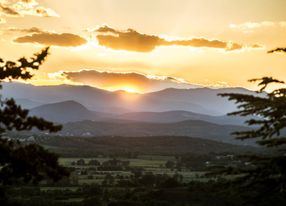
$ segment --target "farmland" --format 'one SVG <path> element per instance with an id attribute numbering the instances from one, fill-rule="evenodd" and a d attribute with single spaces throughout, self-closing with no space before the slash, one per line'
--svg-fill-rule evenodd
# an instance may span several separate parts
<path id="1" fill-rule="evenodd" d="M 133 154 L 126 158 L 126 153 L 118 153 L 115 155 L 111 153 L 107 155 L 98 154 L 92 157 L 75 156 L 73 157 L 59 157 L 59 163 L 67 168 L 70 172 L 70 176 L 56 183 L 49 181 L 43 181 L 38 185 L 29 185 L 21 186 L 8 189 L 12 203 L 16 205 L 21 203 L 21 205 L 85 205 L 142 205 L 190 205 L 197 200 L 191 195 L 192 187 L 204 187 L 203 191 L 196 190 L 200 195 L 202 199 L 209 194 L 208 189 L 212 190 L 217 178 L 204 176 L 213 165 L 228 164 L 244 164 L 231 153 L 215 154 L 190 154 L 172 155 L 160 154 L 156 155 L 146 154 Z M 170 197 L 170 195 L 176 196 L 176 204 Z M 203 201 L 200 202 L 203 206 Z M 221 197 L 225 200 L 227 198 Z"/>

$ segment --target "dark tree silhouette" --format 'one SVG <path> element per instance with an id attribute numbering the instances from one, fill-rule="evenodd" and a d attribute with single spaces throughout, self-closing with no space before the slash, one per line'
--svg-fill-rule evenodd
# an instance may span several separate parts
<path id="1" fill-rule="evenodd" d="M 285 135 L 286 121 L 286 89 L 284 81 L 277 80 L 271 77 L 263 77 L 263 78 L 249 80 L 252 82 L 258 82 L 258 86 L 262 87 L 256 92 L 261 95 L 253 95 L 234 93 L 230 93 L 218 94 L 223 97 L 226 97 L 230 100 L 235 101 L 238 105 L 238 110 L 229 114 L 230 115 L 250 116 L 253 117 L 245 122 L 248 126 L 255 126 L 247 131 L 235 132 L 236 138 L 241 139 L 247 139 L 251 138 L 256 139 L 258 144 L 268 147 L 267 153 L 263 155 L 248 155 L 243 157 L 251 164 L 247 167 L 241 168 L 228 167 L 221 170 L 221 167 L 217 172 L 220 174 L 237 174 L 241 175 L 234 181 L 243 189 L 239 190 L 240 195 L 246 192 L 247 205 L 268 205 L 275 200 L 275 205 L 286 205 L 286 154 L 285 149 L 286 139 Z M 274 84 L 278 88 L 270 92 L 266 92 L 267 87 Z M 286 52 L 279 48 L 269 52 L 281 51 Z"/>
<path id="2" fill-rule="evenodd" d="M 46 130 L 50 132 L 55 132 L 61 129 L 61 125 L 56 125 L 41 118 L 34 117 L 28 115 L 29 111 L 20 107 L 12 98 L 8 99 L 3 99 L 1 95 L 0 102 L 0 180 L 0 185 L 8 185 L 20 182 L 29 182 L 36 183 L 45 178 L 50 178 L 55 181 L 60 179 L 64 176 L 68 176 L 68 172 L 58 164 L 58 158 L 56 155 L 49 152 L 42 147 L 36 144 L 30 144 L 26 145 L 12 139 L 3 138 L 3 133 L 7 131 L 16 131 L 31 130 L 32 128 L 36 128 L 40 130 Z M 24 58 L 20 58 L 17 62 L 0 60 L 0 82 L 7 80 L 26 80 L 32 78 L 33 74 L 32 73 L 33 69 L 37 71 L 48 55 L 49 48 L 45 48 L 41 52 L 36 54 L 31 59 Z"/>
<path id="3" fill-rule="evenodd" d="M 253 116 L 258 118 L 252 118 L 245 122 L 250 126 L 256 126 L 247 131 L 237 132 L 234 133 L 238 139 L 245 139 L 252 138 L 256 139 L 258 144 L 271 148 L 266 154 L 260 155 L 246 155 L 241 158 L 246 162 L 248 162 L 248 166 L 242 167 L 233 167 L 215 168 L 214 174 L 225 175 L 234 174 L 240 177 L 234 180 L 234 185 L 239 188 L 236 190 L 239 196 L 245 197 L 245 205 L 270 205 L 272 201 L 276 201 L 275 205 L 286 205 L 286 161 L 285 150 L 286 138 L 282 130 L 286 128 L 286 89 L 284 88 L 276 89 L 269 93 L 266 93 L 265 90 L 269 84 L 284 84 L 283 82 L 269 77 L 265 77 L 260 79 L 252 80 L 250 81 L 259 81 L 261 89 L 256 92 L 265 94 L 265 96 L 258 96 L 243 94 L 231 93 L 220 94 L 221 96 L 226 97 L 230 100 L 234 100 L 238 105 L 239 110 L 229 114 L 232 115 Z"/>
<path id="4" fill-rule="evenodd" d="M 279 47 L 281 48 L 272 49 L 274 50 L 269 50 L 268 53 L 283 52 L 281 53 L 286 52 L 286 48 L 284 47 L 285 48 Z"/>
<path id="5" fill-rule="evenodd" d="M 247 131 L 237 132 L 234 133 L 237 137 L 239 139 L 258 138 L 257 143 L 270 147 L 274 146 L 278 146 L 286 143 L 286 138 L 281 136 L 280 133 L 281 130 L 286 127 L 286 88 L 274 89 L 271 93 L 266 93 L 265 90 L 269 84 L 284 84 L 284 82 L 278 80 L 271 77 L 264 77 L 260 79 L 254 79 L 250 80 L 251 82 L 255 81 L 259 81 L 258 85 L 262 88 L 256 93 L 266 94 L 264 95 L 257 96 L 245 94 L 231 93 L 220 94 L 220 96 L 226 97 L 230 100 L 235 101 L 238 105 L 239 111 L 232 112 L 228 115 L 236 115 L 245 116 L 252 115 L 258 118 L 253 118 L 246 121 L 249 126 L 255 126 L 259 128 Z"/>

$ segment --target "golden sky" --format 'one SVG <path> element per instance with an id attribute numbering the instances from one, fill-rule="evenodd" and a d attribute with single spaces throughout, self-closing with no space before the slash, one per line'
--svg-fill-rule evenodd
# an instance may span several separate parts
<path id="1" fill-rule="evenodd" d="M 228 86 L 254 87 L 246 81 L 250 79 L 265 76 L 271 76 L 286 80 L 286 57 L 280 54 L 267 54 L 268 50 L 278 47 L 286 47 L 286 0 L 280 0 L 134 0 L 0 0 L 0 56 L 5 59 L 14 60 L 22 56 L 30 56 L 45 46 L 51 46 L 51 55 L 31 82 L 36 85 L 55 84 L 85 84 L 109 90 L 125 90 L 137 92 L 151 92 L 169 87 L 182 88 L 190 88 L 198 85 L 223 87 Z"/>

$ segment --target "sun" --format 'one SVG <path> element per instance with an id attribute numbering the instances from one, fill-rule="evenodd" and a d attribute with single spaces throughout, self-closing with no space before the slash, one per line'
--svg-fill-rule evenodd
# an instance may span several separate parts
<path id="1" fill-rule="evenodd" d="M 134 94 L 138 94 L 143 93 L 140 91 L 142 91 L 139 86 L 135 85 L 131 84 L 133 85 L 129 84 L 128 85 L 126 84 L 122 85 L 118 84 L 120 85 L 114 85 L 111 87 L 106 88 L 106 87 L 102 89 L 105 89 L 109 91 L 115 92 L 116 91 L 123 91 L 127 93 Z"/>
<path id="2" fill-rule="evenodd" d="M 137 88 L 131 87 L 124 87 L 120 89 L 123 90 L 129 93 L 137 93 L 139 92 L 135 89 Z"/>

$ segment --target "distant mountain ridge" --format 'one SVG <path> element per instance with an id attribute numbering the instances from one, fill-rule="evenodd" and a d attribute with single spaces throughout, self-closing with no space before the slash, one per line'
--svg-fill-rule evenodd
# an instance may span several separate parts
<path id="1" fill-rule="evenodd" d="M 258 95 L 255 92 L 247 90 L 243 88 L 233 88 L 213 89 L 207 88 L 185 89 L 166 89 L 161 91 L 143 94 L 130 94 L 122 91 L 112 92 L 88 86 L 65 85 L 47 86 L 35 86 L 27 84 L 17 83 L 3 83 L 3 89 L 2 93 L 4 97 L 13 97 L 17 99 L 26 99 L 31 101 L 44 104 L 73 100 L 87 107 L 89 110 L 109 113 L 120 114 L 131 112 L 161 112 L 179 110 L 210 115 L 223 115 L 236 109 L 236 104 L 216 95 L 220 93 L 241 93 Z"/>
<path id="2" fill-rule="evenodd" d="M 245 119 L 225 116 L 213 116 L 184 111 L 152 112 L 144 112 L 117 114 L 104 113 L 91 111 L 76 101 L 67 101 L 47 104 L 36 107 L 30 110 L 30 115 L 33 115 L 44 118 L 51 121 L 61 123 L 63 124 L 63 129 L 57 134 L 63 136 L 93 137 L 106 136 L 116 136 L 133 137 L 144 136 L 148 137 L 153 136 L 186 136 L 235 144 L 242 144 L 251 145 L 251 142 L 243 142 L 235 140 L 231 135 L 231 133 L 237 131 L 248 130 L 249 128 L 240 126 Z M 238 125 L 231 125 L 232 123 Z"/>
<path id="3" fill-rule="evenodd" d="M 192 112 L 184 111 L 178 111 L 156 112 L 136 112 L 120 114 L 114 114 L 98 112 L 93 111 L 89 110 L 85 107 L 76 101 L 71 100 L 67 101 L 54 103 L 42 105 L 31 109 L 30 112 L 31 115 L 42 117 L 48 120 L 61 123 L 76 122 L 86 120 L 116 122 L 125 120 L 128 121 L 142 122 L 165 123 L 173 123 L 180 122 L 188 120 L 200 120 L 212 123 L 219 124 L 238 125 L 242 125 L 245 120 L 245 118 L 225 116 L 213 116 L 196 113 Z"/>
<path id="4" fill-rule="evenodd" d="M 3 97 L 13 97 L 20 100 L 20 104 L 26 105 L 25 109 L 33 105 L 42 104 L 30 109 L 30 114 L 41 117 L 51 121 L 63 124 L 63 130 L 58 133 L 58 135 L 67 136 L 86 136 L 90 137 L 103 136 L 147 137 L 150 136 L 186 136 L 236 144 L 249 144 L 249 142 L 243 142 L 235 140 L 230 133 L 237 131 L 248 130 L 248 128 L 241 126 L 245 119 L 236 117 L 231 117 L 224 115 L 214 116 L 214 114 L 224 114 L 235 110 L 236 105 L 224 98 L 217 96 L 218 93 L 243 93 L 252 95 L 257 93 L 241 88 L 235 88 L 213 89 L 206 88 L 188 89 L 167 89 L 157 92 L 142 94 L 131 94 L 123 91 L 111 92 L 87 86 L 59 85 L 57 86 L 36 86 L 18 83 L 4 83 Z"/>
<path id="5" fill-rule="evenodd" d="M 40 106 L 41 105 L 43 105 L 43 103 L 33 101 L 25 98 L 20 98 L 22 99 L 15 99 L 15 100 L 17 103 L 18 104 L 22 106 L 23 108 L 28 109 L 29 109 Z"/>
<path id="6" fill-rule="evenodd" d="M 245 117 L 229 116 L 225 115 L 221 116 L 214 116 L 201 114 L 192 112 L 184 111 L 168 111 L 164 112 L 139 112 L 125 113 L 117 116 L 117 118 L 126 120 L 130 120 L 142 122 L 146 122 L 167 123 L 171 123 L 183 121 L 188 120 L 200 120 L 218 124 L 238 125 L 242 125 L 246 119 Z"/>
<path id="7" fill-rule="evenodd" d="M 89 110 L 78 102 L 70 100 L 71 101 L 66 101 L 62 102 L 47 104 L 36 107 L 30 110 L 30 115 L 39 116 L 37 117 L 42 117 L 50 121 L 62 123 L 73 122 L 85 120 L 98 120 L 103 119 L 103 118 L 108 116 L 108 114 L 98 113 L 100 112 L 94 112 Z"/>

